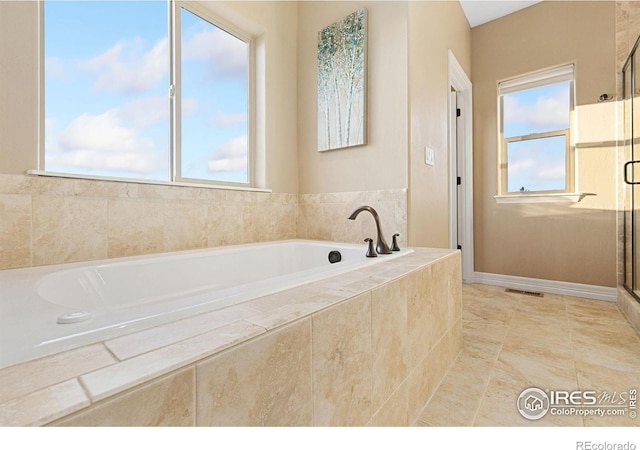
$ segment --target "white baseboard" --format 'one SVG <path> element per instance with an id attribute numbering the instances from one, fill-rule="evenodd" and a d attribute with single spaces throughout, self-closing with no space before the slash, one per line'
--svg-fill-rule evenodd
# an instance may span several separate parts
<path id="1" fill-rule="evenodd" d="M 612 287 L 607 287 L 549 280 L 486 273 L 478 272 L 474 272 L 474 281 L 478 283 L 529 291 L 533 291 L 579 297 L 613 302 L 617 302 L 617 289 Z"/>

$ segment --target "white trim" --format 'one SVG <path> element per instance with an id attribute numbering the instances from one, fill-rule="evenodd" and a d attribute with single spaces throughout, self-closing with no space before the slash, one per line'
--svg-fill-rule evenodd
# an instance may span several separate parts
<path id="1" fill-rule="evenodd" d="M 38 119 L 37 127 L 38 139 L 36 169 L 27 171 L 31 175 L 104 180 L 163 185 L 207 187 L 218 189 L 267 192 L 264 158 L 264 133 L 259 140 L 256 134 L 258 120 L 264 122 L 264 108 L 260 108 L 260 117 L 256 111 L 258 99 L 264 104 L 264 99 L 256 96 L 264 97 L 264 89 L 257 89 L 258 75 L 256 71 L 257 52 L 254 37 L 242 27 L 238 26 L 219 13 L 199 2 L 178 0 L 168 0 L 167 5 L 167 39 L 169 43 L 169 56 L 166 62 L 168 70 L 167 101 L 169 120 L 167 132 L 169 141 L 165 156 L 168 163 L 167 177 L 172 183 L 141 180 L 122 177 L 100 176 L 96 177 L 88 173 L 73 175 L 53 172 L 46 170 L 45 89 L 45 28 L 44 1 L 39 1 L 37 6 L 38 22 L 37 32 L 38 44 Z M 182 9 L 196 16 L 201 20 L 247 44 L 248 75 L 247 82 L 247 144 L 247 182 L 226 181 L 212 178 L 195 178 L 182 176 L 182 150 L 181 71 L 181 17 Z M 258 150 L 260 154 L 260 170 L 257 174 L 256 162 Z M 261 83 L 265 75 L 261 73 L 260 79 Z M 264 132 L 264 124 L 258 129 Z M 259 68 L 264 69 L 264 62 Z"/>
<path id="2" fill-rule="evenodd" d="M 617 302 L 617 289 L 613 287 L 607 287 L 568 282 L 530 278 L 489 273 L 475 272 L 475 282 L 483 284 L 505 287 L 529 291 L 534 291 L 592 299 L 613 302 Z"/>
<path id="3" fill-rule="evenodd" d="M 498 82 L 498 135 L 499 139 L 498 158 L 498 193 L 502 196 L 509 195 L 508 143 L 520 140 L 529 140 L 557 136 L 561 134 L 565 134 L 565 185 L 563 189 L 557 189 L 553 192 L 572 195 L 578 185 L 578 174 L 576 169 L 578 165 L 577 156 L 574 146 L 578 132 L 575 85 L 575 62 L 567 65 L 541 71 Z M 567 129 L 557 130 L 549 130 L 528 135 L 512 136 L 508 138 L 504 135 L 505 110 L 504 99 L 505 95 L 516 93 L 531 89 L 549 86 L 561 82 L 569 82 L 569 120 Z M 545 191 L 537 190 L 532 191 L 541 194 Z"/>
<path id="4" fill-rule="evenodd" d="M 578 202 L 583 198 L 585 194 L 577 193 L 555 193 L 551 194 L 545 194 L 499 195 L 493 196 L 497 203 L 548 203 L 571 202 L 575 203 Z"/>
<path id="5" fill-rule="evenodd" d="M 172 83 L 174 90 L 172 106 L 173 128 L 172 148 L 170 154 L 173 163 L 172 174 L 172 180 L 179 183 L 196 183 L 205 184 L 209 182 L 220 185 L 227 185 L 250 188 L 256 186 L 254 165 L 255 147 L 255 80 L 255 58 L 254 41 L 250 34 L 233 25 L 222 16 L 197 3 L 189 1 L 175 0 L 171 2 L 172 8 L 169 15 L 173 25 L 170 29 L 170 39 L 173 46 L 173 53 L 171 57 Z M 183 38 L 182 21 L 183 10 L 216 29 L 223 31 L 232 37 L 246 44 L 247 48 L 246 56 L 248 65 L 247 81 L 246 85 L 247 91 L 247 147 L 246 151 L 247 161 L 247 182 L 239 182 L 219 180 L 214 178 L 196 178 L 183 175 L 182 159 L 186 150 L 182 145 L 182 124 L 183 120 L 182 105 L 182 72 L 183 68 L 181 43 Z"/>
<path id="6" fill-rule="evenodd" d="M 457 93 L 458 106 L 462 112 L 461 128 L 458 132 L 459 141 L 457 151 L 462 154 L 460 171 L 462 182 L 461 188 L 463 193 L 462 197 L 461 220 L 463 228 L 461 233 L 462 259 L 462 277 L 464 282 L 469 283 L 474 282 L 474 248 L 473 225 L 473 130 L 472 83 L 460 64 L 451 50 L 448 50 L 448 82 L 447 89 L 453 88 Z M 450 248 L 457 248 L 457 227 L 453 226 L 457 220 L 457 202 L 455 198 L 456 188 L 455 180 L 458 175 L 458 167 L 454 152 L 449 151 L 449 173 L 450 179 L 449 218 L 450 228 L 449 235 Z M 449 116 L 452 120 L 456 117 L 450 109 Z M 450 103 L 449 108 L 453 107 Z"/>
<path id="7" fill-rule="evenodd" d="M 498 86 L 499 90 L 499 95 L 503 95 L 548 85 L 568 81 L 573 81 L 574 77 L 574 64 L 567 65 L 537 72 L 528 75 L 522 76 L 499 82 Z"/>
<path id="8" fill-rule="evenodd" d="M 37 31 L 38 35 L 38 63 L 37 67 L 38 75 L 38 118 L 37 131 L 38 135 L 37 164 L 38 169 L 44 170 L 45 166 L 45 77 L 45 50 L 44 13 L 44 2 L 37 2 L 38 16 L 38 27 Z"/>
<path id="9" fill-rule="evenodd" d="M 456 249 L 458 242 L 458 218 L 457 213 L 459 209 L 457 198 L 457 184 L 452 181 L 458 176 L 457 159 L 457 152 L 463 149 L 458 147 L 457 140 L 457 92 L 453 91 L 449 93 L 449 103 L 448 107 L 449 113 L 449 145 L 448 149 L 449 163 L 449 179 L 451 180 L 449 184 L 449 207 L 450 211 L 449 224 L 449 248 Z"/>
<path id="10" fill-rule="evenodd" d="M 111 177 L 107 176 L 97 176 L 81 174 L 60 173 L 47 171 L 35 170 L 29 170 L 25 173 L 32 176 L 39 176 L 63 178 L 101 181 L 127 183 L 172 186 L 190 187 L 225 190 L 241 191 L 258 192 L 271 193 L 272 189 L 255 188 L 243 186 L 227 185 L 220 185 L 204 183 L 176 182 L 151 180 L 128 178 Z"/>

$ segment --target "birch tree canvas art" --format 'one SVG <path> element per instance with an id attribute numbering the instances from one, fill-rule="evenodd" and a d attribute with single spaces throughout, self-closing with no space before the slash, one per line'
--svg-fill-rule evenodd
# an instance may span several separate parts
<path id="1" fill-rule="evenodd" d="M 361 9 L 324 29 L 318 33 L 318 110 L 317 114 L 318 136 L 318 151 L 323 151 L 361 145 L 365 144 L 366 128 L 366 43 L 367 29 L 365 9 Z"/>

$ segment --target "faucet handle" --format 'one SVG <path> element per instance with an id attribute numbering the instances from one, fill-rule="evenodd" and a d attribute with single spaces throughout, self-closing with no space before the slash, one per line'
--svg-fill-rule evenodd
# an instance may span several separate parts
<path id="1" fill-rule="evenodd" d="M 363 241 L 368 243 L 368 249 L 366 255 L 366 257 L 376 257 L 378 256 L 374 248 L 373 241 L 371 238 L 367 238 Z"/>
<path id="2" fill-rule="evenodd" d="M 397 233 L 392 236 L 392 246 L 391 250 L 394 251 L 400 251 L 400 249 L 397 243 L 397 237 L 401 236 Z"/>

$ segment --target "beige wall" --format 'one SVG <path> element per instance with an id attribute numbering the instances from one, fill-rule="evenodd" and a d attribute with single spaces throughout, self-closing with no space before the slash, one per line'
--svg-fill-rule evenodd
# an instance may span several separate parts
<path id="1" fill-rule="evenodd" d="M 38 121 L 38 96 L 37 55 L 38 37 L 37 30 L 38 10 L 36 2 L 19 2 L 0 2 L 0 173 L 24 173 L 27 169 L 37 169 Z"/>
<path id="2" fill-rule="evenodd" d="M 471 30 L 458 2 L 409 2 L 409 96 L 410 128 L 409 187 L 409 208 L 408 215 L 409 241 L 411 245 L 448 248 L 449 244 L 449 208 L 448 121 L 448 50 L 452 51 L 467 75 L 471 75 Z M 424 149 L 425 145 L 435 150 L 435 166 L 427 166 L 424 162 Z"/>
<path id="3" fill-rule="evenodd" d="M 204 2 L 205 7 L 259 39 L 264 38 L 264 53 L 265 80 L 258 80 L 265 94 L 264 101 L 257 106 L 263 110 L 264 148 L 264 186 L 279 193 L 297 193 L 298 186 L 296 122 L 297 112 L 296 81 L 296 34 L 297 2 L 231 2 Z M 11 174 L 23 174 L 30 169 L 37 169 L 38 129 L 38 45 L 38 9 L 35 2 L 2 2 L 0 4 L 0 60 L 3 61 L 0 72 L 0 173 Z"/>
<path id="4" fill-rule="evenodd" d="M 615 4 L 611 2 L 544 2 L 472 30 L 472 76 L 474 95 L 474 213 L 475 271 L 614 287 L 616 283 L 616 210 L 615 103 L 596 103 L 600 93 L 614 94 L 616 82 L 615 59 Z M 577 190 L 588 195 L 577 204 L 497 204 L 493 196 L 497 194 L 497 106 L 496 93 L 498 80 L 549 67 L 572 62 L 576 64 L 576 95 L 578 126 L 576 141 Z"/>
<path id="5" fill-rule="evenodd" d="M 299 186 L 301 194 L 335 192 L 363 191 L 383 189 L 402 189 L 407 187 L 407 142 L 408 136 L 407 101 L 407 2 L 311 2 L 303 1 L 298 6 L 298 127 Z M 368 32 L 368 126 L 367 145 L 324 152 L 317 152 L 316 120 L 317 70 L 317 32 L 358 9 L 367 8 Z"/>
<path id="6" fill-rule="evenodd" d="M 415 246 L 448 247 L 448 95 L 448 49 L 452 50 L 465 70 L 469 75 L 471 54 L 470 27 L 458 2 L 410 1 L 406 2 L 301 2 L 299 6 L 299 28 L 298 130 L 300 179 L 300 194 L 308 194 L 409 188 L 409 202 L 406 214 L 409 226 L 408 244 Z M 367 146 L 324 152 L 316 151 L 316 59 L 317 31 L 361 7 L 368 9 L 368 111 L 369 130 Z M 435 148 L 436 166 L 424 165 L 424 145 Z"/>

